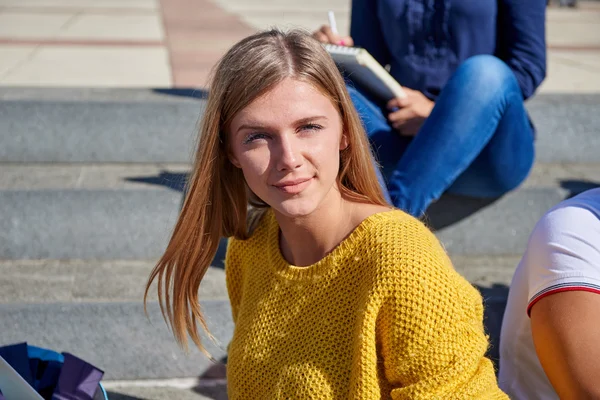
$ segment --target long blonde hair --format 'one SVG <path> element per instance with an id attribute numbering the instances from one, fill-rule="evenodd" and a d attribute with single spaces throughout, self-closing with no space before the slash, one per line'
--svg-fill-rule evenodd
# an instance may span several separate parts
<path id="1" fill-rule="evenodd" d="M 271 30 L 247 37 L 232 47 L 217 64 L 214 70 L 206 107 L 200 130 L 197 152 L 184 203 L 167 248 L 149 277 L 144 296 L 145 305 L 151 284 L 158 276 L 158 294 L 161 310 L 178 343 L 187 350 L 189 336 L 200 350 L 208 354 L 201 342 L 197 322 L 211 338 L 198 299 L 199 286 L 216 252 L 220 239 L 227 236 L 245 240 L 250 234 L 247 211 L 250 205 L 266 209 L 267 205 L 248 193 L 242 171 L 229 162 L 227 148 L 227 131 L 234 116 L 253 101 L 288 77 L 310 83 L 331 100 L 338 109 L 349 144 L 345 150 L 341 151 L 338 184 L 343 197 L 353 201 L 382 205 L 386 204 L 377 179 L 368 141 L 358 115 L 346 90 L 343 79 L 332 59 L 319 43 L 307 34 L 296 30 L 286 32 Z"/>

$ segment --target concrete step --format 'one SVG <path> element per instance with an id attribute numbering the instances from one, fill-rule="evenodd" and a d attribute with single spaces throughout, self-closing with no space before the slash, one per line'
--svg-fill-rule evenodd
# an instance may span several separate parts
<path id="1" fill-rule="evenodd" d="M 515 254 L 521 254 L 525 249 L 529 235 L 537 222 L 546 211 L 563 200 L 589 189 L 600 186 L 600 164 L 588 164 L 582 169 L 572 169 L 567 165 L 560 166 L 549 164 L 537 164 L 526 182 L 518 189 L 498 199 L 478 199 L 446 194 L 439 200 L 431 205 L 426 213 L 425 221 L 434 230 L 450 254 L 489 256 Z"/>
<path id="2" fill-rule="evenodd" d="M 491 289 L 498 287 L 508 287 L 511 283 L 514 272 L 521 258 L 521 254 L 490 256 L 468 256 L 451 254 L 450 257 L 456 270 L 470 282 L 491 295 L 495 292 Z"/>
<path id="3" fill-rule="evenodd" d="M 53 189 L 96 190 L 100 189 L 121 190 L 137 190 L 167 188 L 182 192 L 184 188 L 190 169 L 190 164 L 164 164 L 160 163 L 124 164 L 113 163 L 109 164 L 60 164 L 46 163 L 40 164 L 0 163 L 0 190 L 32 190 Z"/>
<path id="4" fill-rule="evenodd" d="M 189 162 L 192 156 L 197 135 L 197 123 L 201 110 L 202 102 L 179 101 L 157 102 L 127 102 L 123 101 L 95 102 L 22 100 L 22 101 L 0 101 L 0 137 L 3 144 L 0 148 L 0 162 Z"/>
<path id="5" fill-rule="evenodd" d="M 77 90 L 63 91 L 57 90 L 47 93 L 44 89 L 30 90 L 20 94 L 0 89 L 0 135 L 3 145 L 0 149 L 0 162 L 166 162 L 185 163 L 190 161 L 197 130 L 196 124 L 205 101 L 198 99 L 199 92 L 180 90 L 147 91 L 106 91 Z M 540 94 L 527 104 L 538 131 L 537 150 L 539 162 L 597 162 L 600 153 L 599 116 L 595 111 L 600 103 L 600 95 Z"/>
<path id="6" fill-rule="evenodd" d="M 171 102 L 178 103 L 183 101 L 193 102 L 200 100 L 205 99 L 207 95 L 207 91 L 200 88 L 151 88 L 147 89 L 139 88 L 106 88 L 98 87 L 94 88 L 76 87 L 22 87 L 2 86 L 0 89 L 0 101 L 16 101 L 37 100 L 49 102 L 61 102 L 65 101 L 74 102 L 117 102 L 160 103 Z"/>
<path id="7" fill-rule="evenodd" d="M 493 202 L 477 199 L 449 195 L 445 195 L 428 209 L 426 216 L 426 222 L 434 231 L 449 253 L 457 255 L 490 256 L 522 254 L 526 246 L 530 233 L 537 222 L 546 211 L 570 195 L 569 191 L 557 188 L 526 188 L 509 194 Z"/>
<path id="8" fill-rule="evenodd" d="M 157 379 L 206 376 L 216 365 L 192 346 L 187 356 L 176 344 L 160 313 L 157 302 L 150 302 L 148 306 L 149 319 L 144 313 L 142 302 L 131 302 L 26 304 L 20 303 L 0 304 L 0 344 L 7 344 L 25 341 L 33 345 L 70 352 L 103 369 L 107 380 Z M 228 300 L 202 300 L 201 304 L 211 332 L 219 340 L 216 345 L 204 339 L 207 349 L 216 360 L 224 359 L 226 347 L 230 340 L 233 328 Z"/>
<path id="9" fill-rule="evenodd" d="M 597 111 L 600 104 L 600 94 L 540 94 L 526 104 L 537 130 L 536 154 L 538 160 L 544 162 L 584 162 L 595 163 L 600 162 L 600 115 Z"/>
<path id="10" fill-rule="evenodd" d="M 153 259 L 160 256 L 165 247 L 179 211 L 181 200 L 181 192 L 168 189 L 147 190 L 10 190 L 0 191 L 0 259 Z"/>
<path id="11" fill-rule="evenodd" d="M 129 381 L 103 381 L 109 400 L 162 400 L 166 399 L 189 400 L 227 400 L 227 385 L 225 379 L 202 379 L 193 378 L 189 379 L 155 380 Z"/>
<path id="12" fill-rule="evenodd" d="M 147 280 L 155 265 L 155 261 L 127 260 L 104 261 L 100 260 L 0 260 L 0 304 L 82 303 L 87 302 L 138 302 L 142 300 Z M 224 268 L 210 267 L 206 273 L 199 291 L 199 299 L 226 300 L 228 296 L 225 281 Z M 149 300 L 153 301 L 157 299 L 155 284 L 149 293 Z"/>
<path id="13" fill-rule="evenodd" d="M 151 190 L 83 190 L 59 189 L 37 190 L 0 190 L 0 259 L 95 259 L 116 260 L 157 259 L 165 248 L 179 211 L 182 195 L 180 191 L 160 188 Z M 527 187 L 511 193 L 494 202 L 483 200 L 446 195 L 431 206 L 426 217 L 428 224 L 432 227 L 451 254 L 468 255 L 494 255 L 521 254 L 534 225 L 544 212 L 562 200 L 597 184 L 588 182 L 583 182 L 570 188 L 552 187 Z"/>

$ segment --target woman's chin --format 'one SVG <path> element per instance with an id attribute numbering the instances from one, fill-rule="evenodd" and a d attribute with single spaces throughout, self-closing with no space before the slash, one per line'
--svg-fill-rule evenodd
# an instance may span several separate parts
<path id="1" fill-rule="evenodd" d="M 278 204 L 272 204 L 271 207 L 278 213 L 288 218 L 300 218 L 305 217 L 311 214 L 316 210 L 317 206 L 314 202 L 306 199 L 291 199 L 285 201 Z"/>

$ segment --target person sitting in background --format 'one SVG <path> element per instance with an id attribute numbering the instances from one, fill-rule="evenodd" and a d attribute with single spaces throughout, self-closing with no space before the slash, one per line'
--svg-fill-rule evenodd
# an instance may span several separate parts
<path id="1" fill-rule="evenodd" d="M 438 399 L 507 399 L 497 385 L 491 361 L 484 356 L 489 343 L 484 333 L 482 298 L 475 288 L 457 273 L 436 237 L 417 219 L 386 204 L 378 184 L 367 138 L 335 63 L 320 44 L 307 34 L 273 30 L 252 35 L 232 47 L 215 68 L 199 138 L 197 156 L 185 202 L 167 249 L 150 276 L 146 291 L 157 277 L 160 302 L 177 340 L 185 345 L 189 336 L 203 350 L 197 324 L 207 329 L 198 301 L 198 287 L 215 253 L 221 236 L 229 237 L 225 272 L 234 325 L 227 366 L 228 394 L 230 399 Z"/>
<path id="2" fill-rule="evenodd" d="M 545 17 L 546 2 L 542 0 L 352 0 L 350 37 L 343 37 L 333 33 L 327 25 L 312 35 L 322 42 L 366 48 L 382 66 L 389 65 L 391 75 L 406 88 L 407 98 L 391 100 L 388 104 L 381 104 L 350 84 L 348 89 L 364 124 L 382 169 L 393 204 L 415 216 L 423 215 L 429 204 L 445 192 L 476 197 L 497 197 L 517 187 L 527 176 L 534 160 L 534 131 L 524 106 L 524 100 L 532 96 L 546 74 Z"/>
<path id="3" fill-rule="evenodd" d="M 600 356 L 600 187 L 585 192 L 561 203 L 546 213 L 537 224 L 530 237 L 526 251 L 514 275 L 511 285 L 500 338 L 500 358 L 499 385 L 513 399 L 600 399 L 600 366 L 598 362 Z"/>

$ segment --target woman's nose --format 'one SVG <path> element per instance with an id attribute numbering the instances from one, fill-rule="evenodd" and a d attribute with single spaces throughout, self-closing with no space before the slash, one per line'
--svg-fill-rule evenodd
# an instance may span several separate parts
<path id="1" fill-rule="evenodd" d="M 293 170 L 301 166 L 302 162 L 302 158 L 298 143 L 292 138 L 282 138 L 278 147 L 275 151 L 277 152 L 277 169 L 280 171 Z"/>

